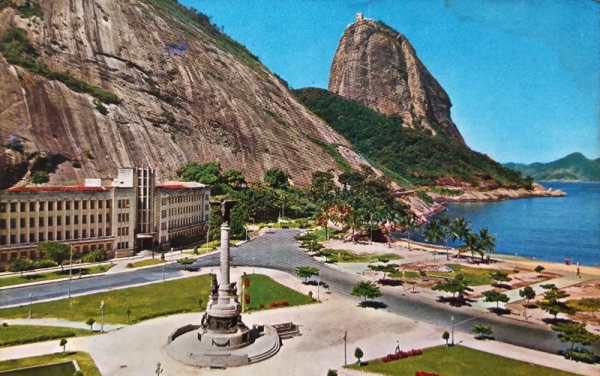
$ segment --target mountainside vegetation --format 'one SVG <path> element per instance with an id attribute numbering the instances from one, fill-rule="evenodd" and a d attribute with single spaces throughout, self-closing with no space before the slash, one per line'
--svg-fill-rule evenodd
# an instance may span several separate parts
<path id="1" fill-rule="evenodd" d="M 487 156 L 473 151 L 444 135 L 433 136 L 426 132 L 403 127 L 400 117 L 396 116 L 388 117 L 358 103 L 347 100 L 338 95 L 325 90 L 310 88 L 293 91 L 299 100 L 352 143 L 358 152 L 378 167 L 387 172 L 401 184 L 422 185 L 435 186 L 438 179 L 448 177 L 472 184 L 477 185 L 481 176 L 489 176 L 504 186 L 523 186 L 525 183 L 520 173 L 507 169 Z"/>
<path id="2" fill-rule="evenodd" d="M 530 164 L 508 163 L 504 164 L 504 166 L 513 170 L 520 172 L 524 175 L 529 175 L 537 181 L 600 181 L 600 158 L 592 160 L 587 158 L 582 153 L 572 153 L 565 157 L 555 161 L 547 163 L 534 163 Z"/>

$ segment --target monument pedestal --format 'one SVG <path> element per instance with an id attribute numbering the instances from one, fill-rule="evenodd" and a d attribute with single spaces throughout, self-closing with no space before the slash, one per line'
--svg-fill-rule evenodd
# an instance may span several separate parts
<path id="1" fill-rule="evenodd" d="M 221 230 L 220 271 L 220 284 L 217 284 L 216 276 L 212 274 L 211 291 L 206 312 L 202 318 L 201 325 L 188 325 L 175 330 L 168 339 L 167 351 L 173 358 L 184 363 L 196 366 L 224 367 L 231 366 L 238 366 L 266 359 L 278 352 L 280 345 L 280 338 L 275 329 L 269 326 L 257 327 L 250 329 L 241 321 L 241 306 L 238 300 L 236 283 L 230 283 L 230 266 L 229 239 L 230 229 L 228 225 L 229 209 L 234 205 L 229 201 L 220 202 L 222 208 L 224 220 Z"/>

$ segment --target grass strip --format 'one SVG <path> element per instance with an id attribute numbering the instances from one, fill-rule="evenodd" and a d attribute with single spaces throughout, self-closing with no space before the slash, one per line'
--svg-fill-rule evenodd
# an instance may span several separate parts
<path id="1" fill-rule="evenodd" d="M 442 375 L 463 376 L 479 376 L 486 373 L 486 369 L 490 374 L 499 375 L 524 376 L 538 375 L 551 376 L 566 376 L 575 374 L 508 358 L 461 346 L 441 346 L 424 349 L 422 355 L 384 363 L 379 359 L 369 361 L 367 366 L 352 365 L 347 368 L 364 372 L 395 376 L 414 376 L 416 371 L 425 371 Z"/>
<path id="2" fill-rule="evenodd" d="M 306 295 L 300 293 L 278 283 L 268 276 L 260 274 L 249 274 L 242 277 L 241 285 L 244 285 L 244 279 L 248 279 L 249 283 L 248 287 L 244 289 L 244 296 L 249 295 L 249 303 L 244 302 L 245 311 L 255 311 L 278 307 L 269 307 L 270 303 L 281 302 L 287 302 L 288 304 L 279 306 L 295 306 L 314 303 L 316 301 Z"/>
<path id="3" fill-rule="evenodd" d="M 489 269 L 481 268 L 475 268 L 457 264 L 447 264 L 446 266 L 453 270 L 453 272 L 427 272 L 427 276 L 433 276 L 444 277 L 452 279 L 459 273 L 463 273 L 466 281 L 469 286 L 475 286 L 490 285 L 497 282 L 488 275 L 494 272 L 502 272 L 510 274 L 514 271 L 510 270 Z"/>
<path id="4" fill-rule="evenodd" d="M 85 352 L 63 352 L 57 353 L 25 358 L 7 360 L 0 362 L 0 371 L 16 370 L 18 369 L 56 363 L 74 360 L 76 360 L 84 376 L 102 376 L 96 365 L 90 355 Z"/>
<path id="5" fill-rule="evenodd" d="M 25 274 L 23 277 L 15 276 L 0 278 L 0 287 L 5 287 L 37 282 L 61 279 L 69 277 L 69 269 L 47 273 Z M 73 268 L 72 273 L 72 278 L 78 278 L 80 274 L 83 275 L 90 275 L 104 273 L 115 265 L 109 264 L 105 265 L 100 265 L 91 267 L 79 268 Z"/>
<path id="6" fill-rule="evenodd" d="M 51 317 L 65 319 L 73 321 L 84 322 L 89 318 L 93 318 L 100 324 L 101 317 L 100 302 L 105 301 L 104 316 L 104 322 L 115 324 L 120 323 L 124 324 L 142 321 L 156 317 L 188 312 L 199 311 L 199 299 L 203 300 L 202 308 L 206 308 L 206 303 L 210 288 L 210 276 L 206 275 L 185 278 L 142 286 L 103 292 L 73 298 L 32 304 L 33 318 Z M 1 309 L 0 318 L 28 318 L 29 304 L 23 306 Z"/>
<path id="7" fill-rule="evenodd" d="M 86 336 L 94 333 L 89 330 L 61 327 L 34 325 L 10 325 L 0 327 L 1 338 L 0 342 L 0 346 L 5 347 L 37 342 L 47 341 L 55 339 L 67 338 L 71 337 Z"/>

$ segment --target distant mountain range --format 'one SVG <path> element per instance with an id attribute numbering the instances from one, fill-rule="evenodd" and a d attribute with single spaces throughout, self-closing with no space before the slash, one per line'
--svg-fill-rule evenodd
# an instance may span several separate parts
<path id="1" fill-rule="evenodd" d="M 592 160 L 587 158 L 582 153 L 573 153 L 565 157 L 555 161 L 547 163 L 537 163 L 529 164 L 507 163 L 503 165 L 508 168 L 522 173 L 523 177 L 529 175 L 537 181 L 600 181 L 600 158 Z"/>

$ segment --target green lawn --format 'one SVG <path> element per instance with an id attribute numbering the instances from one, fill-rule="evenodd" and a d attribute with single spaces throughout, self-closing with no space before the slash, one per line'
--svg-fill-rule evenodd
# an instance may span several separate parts
<path id="1" fill-rule="evenodd" d="M 322 256 L 326 256 L 328 261 L 335 262 L 369 263 L 374 262 L 378 262 L 380 258 L 384 258 L 391 261 L 393 260 L 402 259 L 402 257 L 396 254 L 391 253 L 387 253 L 371 254 L 361 253 L 357 254 L 349 250 L 341 250 L 323 249 L 318 253 Z"/>
<path id="2" fill-rule="evenodd" d="M 58 353 L 39 356 L 26 358 L 8 360 L 0 362 L 0 372 L 3 371 L 13 370 L 23 368 L 62 362 L 73 360 L 76 360 L 82 372 L 86 376 L 101 376 L 101 374 L 90 355 L 84 352 L 71 352 L 67 351 L 66 353 Z M 61 348 L 60 347 L 57 341 L 57 348 Z M 67 343 L 67 350 L 69 346 Z"/>
<path id="3" fill-rule="evenodd" d="M 0 278 L 0 287 L 4 287 L 37 282 L 60 279 L 69 277 L 69 268 L 65 266 L 65 269 L 61 271 L 49 272 L 45 273 L 29 274 L 25 273 L 23 277 L 17 276 L 6 277 Z M 105 272 L 113 266 L 113 264 L 107 264 L 103 265 L 99 265 L 90 267 L 85 267 L 81 268 L 81 275 L 91 275 Z M 75 267 L 75 263 L 72 272 L 72 277 L 77 279 L 80 274 L 80 267 Z"/>
<path id="4" fill-rule="evenodd" d="M 145 260 L 140 261 L 128 264 L 127 267 L 130 268 L 134 268 L 148 266 L 156 265 L 166 262 L 159 257 L 161 256 L 159 256 L 156 258 Z"/>
<path id="5" fill-rule="evenodd" d="M 150 318 L 178 313 L 199 311 L 198 298 L 203 299 L 203 308 L 205 308 L 210 288 L 210 276 L 202 275 L 136 287 L 109 291 L 68 299 L 33 304 L 32 311 L 34 318 L 49 317 L 63 318 L 68 320 L 84 322 L 91 317 L 96 320 L 98 326 L 101 318 L 100 302 L 105 301 L 104 318 L 105 323 L 123 323 L 143 321 Z M 29 304 L 24 306 L 0 309 L 0 318 L 28 318 Z M 131 310 L 130 322 L 127 316 L 127 309 Z"/>
<path id="6" fill-rule="evenodd" d="M 243 292 L 251 297 L 249 305 L 244 307 L 245 312 L 259 310 L 262 303 L 264 309 L 269 309 L 269 303 L 280 301 L 286 301 L 290 304 L 286 306 L 294 306 L 313 303 L 314 301 L 309 297 L 278 283 L 269 277 L 261 274 L 248 274 L 242 278 L 241 284 L 243 285 L 245 277 L 250 280 L 250 286 Z M 314 293 L 316 296 L 316 285 Z"/>
<path id="7" fill-rule="evenodd" d="M 451 279 L 455 277 L 457 273 L 463 273 L 465 277 L 465 280 L 469 286 L 477 286 L 490 285 L 496 282 L 495 280 L 489 277 L 489 274 L 498 271 L 510 274 L 514 271 L 510 270 L 488 269 L 471 267 L 458 264 L 447 264 L 445 265 L 454 271 L 452 273 L 438 272 L 428 272 L 427 276 L 437 276 L 446 277 Z"/>
<path id="8" fill-rule="evenodd" d="M 422 350 L 424 355 L 384 363 L 377 359 L 369 361 L 367 366 L 350 365 L 349 368 L 366 372 L 394 376 L 414 376 L 416 371 L 425 371 L 450 376 L 479 376 L 483 374 L 520 376 L 542 375 L 547 376 L 565 376 L 574 374 L 503 357 L 461 346 L 440 346 Z M 381 357 L 387 355 L 382 353 Z"/>
<path id="9" fill-rule="evenodd" d="M 422 277 L 420 273 L 416 271 L 404 271 L 404 278 L 413 279 L 421 278 Z M 394 278 L 402 278 L 403 274 L 401 270 L 399 270 L 399 271 L 391 273 L 388 274 L 389 277 Z"/>
<path id="10" fill-rule="evenodd" d="M 2 326 L 0 328 L 0 346 L 11 346 L 29 343 L 46 341 L 56 339 L 90 335 L 92 332 L 88 330 L 60 327 L 47 326 L 25 325 L 11 325 L 6 327 Z"/>

